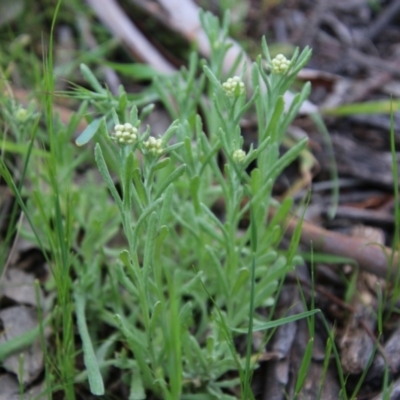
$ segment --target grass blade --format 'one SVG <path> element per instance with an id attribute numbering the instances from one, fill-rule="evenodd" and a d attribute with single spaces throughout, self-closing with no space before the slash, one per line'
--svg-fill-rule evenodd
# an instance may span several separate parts
<path id="1" fill-rule="evenodd" d="M 90 389 L 91 393 L 95 395 L 104 395 L 104 385 L 91 340 L 88 330 L 85 315 L 85 303 L 86 301 L 84 295 L 75 291 L 75 300 L 76 312 L 78 331 L 81 338 L 84 357 L 84 363 L 87 370 Z"/>

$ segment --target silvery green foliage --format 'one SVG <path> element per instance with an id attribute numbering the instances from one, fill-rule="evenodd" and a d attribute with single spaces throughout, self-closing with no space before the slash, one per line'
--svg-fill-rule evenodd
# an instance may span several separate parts
<path id="1" fill-rule="evenodd" d="M 97 84 L 87 67 L 81 69 L 95 90 L 91 100 L 95 108 L 104 111 L 104 118 L 91 128 L 91 136 L 99 131 L 95 153 L 97 164 L 119 210 L 127 247 L 110 266 L 119 283 L 125 306 L 115 310 L 115 323 L 132 354 L 126 364 L 133 365 L 131 398 L 144 398 L 147 389 L 166 399 L 191 398 L 189 393 L 204 393 L 208 398 L 233 399 L 228 387 L 243 385 L 244 361 L 233 345 L 234 331 L 246 328 L 250 322 L 256 325 L 266 321 L 266 309 L 274 304 L 278 284 L 294 266 L 297 243 L 295 237 L 287 254 L 276 250 L 282 236 L 281 223 L 290 211 L 291 199 L 279 204 L 271 198 L 273 183 L 283 169 L 297 157 L 307 143 L 303 139 L 281 157 L 279 148 L 286 130 L 309 93 L 309 85 L 305 86 L 290 105 L 284 105 L 283 95 L 312 54 L 309 49 L 294 53 L 290 61 L 281 55 L 271 60 L 266 44 L 263 40 L 263 53 L 253 65 L 247 83 L 237 76 L 224 76 L 222 66 L 227 49 L 227 20 L 220 26 L 218 20 L 210 14 L 202 14 L 201 19 L 210 40 L 213 53 L 208 66 L 193 53 L 188 67 L 171 77 L 156 78 L 153 86 L 156 98 L 162 102 L 175 121 L 161 137 L 151 137 L 151 126 L 144 131 L 140 121 L 151 109 L 145 108 L 141 116 L 122 88 L 119 96 L 115 98 Z M 255 114 L 257 119 L 257 139 L 249 148 L 245 148 L 240 122 L 249 114 Z M 274 218 L 267 223 L 269 211 L 273 206 L 277 211 Z M 237 379 L 227 378 L 228 371 L 238 371 Z M 249 220 L 248 214 L 252 219 L 246 228 L 241 222 Z M 215 213 L 216 204 L 221 205 L 221 212 Z"/>

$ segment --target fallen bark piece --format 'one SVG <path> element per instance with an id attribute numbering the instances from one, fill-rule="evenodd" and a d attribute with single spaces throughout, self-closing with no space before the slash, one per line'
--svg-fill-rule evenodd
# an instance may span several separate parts
<path id="1" fill-rule="evenodd" d="M 275 358 L 268 361 L 266 367 L 264 389 L 262 400 L 283 400 L 289 398 L 295 398 L 295 389 L 304 355 L 305 350 L 310 340 L 310 334 L 306 320 L 302 319 L 278 327 L 273 337 L 270 349 Z M 319 332 L 315 332 L 313 338 L 312 360 L 302 389 L 298 395 L 298 399 L 312 399 L 321 398 L 327 400 L 337 400 L 340 389 L 338 384 L 334 366 L 329 366 L 324 378 L 322 365 L 325 359 L 325 344 Z M 283 317 L 298 314 L 305 311 L 297 282 L 293 284 L 285 284 L 278 299 L 277 317 Z M 308 272 L 299 267 L 297 271 L 302 282 L 310 282 Z M 304 297 L 308 297 L 306 292 Z"/>
<path id="2" fill-rule="evenodd" d="M 386 393 L 381 393 L 378 395 L 372 398 L 371 400 L 398 400 L 400 397 L 400 378 L 399 378 L 390 385 L 390 395 L 388 398 Z"/>
<path id="3" fill-rule="evenodd" d="M 306 319 L 298 320 L 298 331 L 293 344 L 292 353 L 290 358 L 291 374 L 291 380 L 287 392 L 290 399 L 297 398 L 303 400 L 314 400 L 320 398 L 326 400 L 335 400 L 339 399 L 340 386 L 339 386 L 334 364 L 329 366 L 325 376 L 323 378 L 323 367 L 325 351 L 325 343 L 318 331 L 315 332 L 313 338 L 313 353 L 312 357 L 303 386 L 299 394 L 296 397 L 295 388 L 297 383 L 299 370 L 304 358 L 304 352 L 310 340 L 310 334 L 308 325 Z"/>
<path id="4" fill-rule="evenodd" d="M 378 279 L 376 276 L 365 271 L 360 271 L 357 278 L 356 285 L 356 290 L 351 301 L 354 312 L 349 314 L 343 336 L 339 342 L 339 346 L 341 350 L 341 361 L 344 372 L 352 374 L 360 374 L 365 370 L 374 351 L 374 341 L 370 333 L 375 331 L 376 323 L 376 318 L 377 302 L 376 291 L 377 287 L 384 287 L 385 283 L 383 279 Z M 364 226 L 357 226 L 352 230 L 352 235 L 359 238 L 364 238 L 372 242 L 382 245 L 384 244 L 384 234 L 382 230 Z"/>
<path id="5" fill-rule="evenodd" d="M 373 353 L 374 347 L 374 342 L 365 329 L 367 325 L 369 332 L 373 332 L 376 325 L 376 321 L 372 310 L 362 304 L 362 303 L 358 302 L 354 306 L 354 313 L 351 314 L 347 322 L 344 334 L 339 343 L 339 345 L 341 352 L 341 362 L 344 372 L 350 374 L 358 374 L 362 373 Z"/>
<path id="6" fill-rule="evenodd" d="M 369 371 L 366 378 L 366 382 L 371 382 L 371 384 L 381 385 L 382 379 L 386 368 L 390 369 L 389 370 L 389 377 L 391 378 L 398 375 L 400 370 L 400 327 L 398 327 L 392 334 L 389 339 L 384 345 L 384 351 L 387 359 L 386 361 L 382 354 L 377 354 Z"/>
<path id="7" fill-rule="evenodd" d="M 335 158 L 339 173 L 344 175 L 362 179 L 366 181 L 374 184 L 392 189 L 394 184 L 392 171 L 393 167 L 391 154 L 388 152 L 377 151 L 372 149 L 359 141 L 353 140 L 343 135 L 333 134 L 330 136 L 333 144 Z M 323 168 L 327 169 L 331 166 L 327 163 L 327 159 L 320 160 L 320 162 Z"/>
<path id="8" fill-rule="evenodd" d="M 278 327 L 274 335 L 271 349 L 272 353 L 277 355 L 277 359 L 269 361 L 266 368 L 265 377 L 263 400 L 284 400 L 287 386 L 289 382 L 290 364 L 290 354 L 297 331 L 298 320 Z M 288 285 L 283 287 L 279 298 L 277 314 L 280 317 L 293 315 L 304 311 L 300 298 L 297 285 Z"/>
<path id="9" fill-rule="evenodd" d="M 363 223 L 372 225 L 392 227 L 395 223 L 393 215 L 387 212 L 383 211 L 379 211 L 368 209 L 362 209 L 354 207 L 348 206 L 339 206 L 335 215 L 335 218 L 341 218 L 356 221 Z"/>

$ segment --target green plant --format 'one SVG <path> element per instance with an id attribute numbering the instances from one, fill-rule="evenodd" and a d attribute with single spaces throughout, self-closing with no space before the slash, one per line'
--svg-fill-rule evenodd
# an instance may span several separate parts
<path id="1" fill-rule="evenodd" d="M 122 88 L 116 100 L 105 90 L 85 65 L 80 69 L 94 91 L 77 91 L 74 96 L 90 101 L 105 117 L 93 121 L 78 140 L 80 146 L 96 134 L 97 142 L 95 150 L 96 163 L 118 209 L 127 245 L 115 262 L 109 261 L 108 272 L 124 288 L 122 304 L 109 304 L 114 320 L 132 356 L 122 355 L 131 366 L 131 399 L 145 398 L 146 389 L 165 399 L 194 399 L 192 393 L 204 393 L 205 398 L 233 399 L 226 389 L 242 385 L 242 398 L 252 398 L 249 387 L 251 371 L 255 366 L 249 345 L 245 354 L 238 353 L 233 343 L 234 332 L 246 327 L 250 345 L 252 332 L 269 320 L 257 313 L 257 309 L 274 305 L 277 284 L 295 264 L 298 235 L 294 236 L 288 254 L 276 249 L 282 236 L 282 224 L 290 210 L 291 200 L 278 204 L 271 197 L 273 183 L 283 169 L 299 155 L 306 143 L 303 139 L 281 157 L 278 150 L 287 129 L 310 90 L 307 84 L 290 105 L 284 103 L 283 95 L 310 57 L 311 51 L 306 48 L 300 55 L 297 49 L 290 62 L 282 57 L 271 60 L 265 40 L 263 44 L 264 61 L 260 56 L 251 68 L 251 82 L 244 83 L 241 77 L 225 77 L 221 71 L 226 51 L 227 20 L 221 27 L 215 17 L 206 13 L 201 16 L 213 50 L 209 66 L 199 61 L 195 53 L 191 58 L 189 68 L 171 77 L 156 77 L 153 89 L 175 120 L 167 131 L 158 138 L 150 137 L 150 128 L 141 129 L 141 121 L 152 107 L 145 107 L 140 115 Z M 249 110 L 255 110 L 258 122 L 258 147 L 244 150 L 240 122 Z M 223 213 L 218 217 L 213 208 L 217 200 L 223 204 Z M 277 210 L 275 217 L 267 223 L 269 211 L 272 207 Z M 88 368 L 97 369 L 95 359 L 89 356 Z M 81 294 L 88 291 L 82 279 L 79 284 Z M 246 221 L 248 226 L 239 230 L 239 223 Z M 235 377 L 227 373 L 236 370 L 240 373 Z M 198 114 L 199 107 L 205 117 L 204 122 Z M 217 157 L 224 159 L 222 169 Z M 250 163 L 257 163 L 249 173 Z M 91 345 L 85 351 L 92 354 Z"/>
<path id="2" fill-rule="evenodd" d="M 45 344 L 44 325 L 50 321 L 55 335 L 55 352 L 46 351 L 46 393 L 62 389 L 68 399 L 75 399 L 74 385 L 87 379 L 93 394 L 102 395 L 106 389 L 104 383 L 112 366 L 122 370 L 124 381 L 130 385 L 130 399 L 145 399 L 147 391 L 166 399 L 252 399 L 250 381 L 257 362 L 251 339 L 253 331 L 271 330 L 282 324 L 313 315 L 316 310 L 271 322 L 272 312 L 264 312 L 273 306 L 286 273 L 296 265 L 300 226 L 294 234 L 288 252 L 278 248 L 292 203 L 290 198 L 278 204 L 271 196 L 273 184 L 281 171 L 299 155 L 306 143 L 303 139 L 281 157 L 279 151 L 285 132 L 311 89 L 307 84 L 289 105 L 282 97 L 312 53 L 309 49 L 295 53 L 289 62 L 282 55 L 272 60 L 264 40 L 262 54 L 247 72 L 238 59 L 230 74 L 224 74 L 222 66 L 227 49 L 228 19 L 221 26 L 215 16 L 205 13 L 200 16 L 213 50 L 209 65 L 192 54 L 189 67 L 170 77 L 155 75 L 153 86 L 145 93 L 133 96 L 121 89 L 117 97 L 104 88 L 86 65 L 80 67 L 92 90 L 78 87 L 67 95 L 81 101 L 80 109 L 65 127 L 53 115 L 54 82 L 51 45 L 44 71 L 42 106 L 45 115 L 43 129 L 32 104 L 25 115 L 19 105 L 6 98 L 2 100 L 2 120 L 13 135 L 1 139 L 2 149 L 10 153 L 24 154 L 23 173 L 19 175 L 6 156 L 1 159 L 0 172 L 14 193 L 30 227 L 23 226 L 18 231 L 23 237 L 38 243 L 52 271 L 52 278 L 46 287 L 56 293 L 55 301 L 44 305 L 43 313 L 55 307 L 39 328 L 12 344 L 17 350 L 39 334 Z M 93 162 L 90 146 L 78 150 L 71 143 L 77 124 L 84 117 L 90 120 L 88 127 L 76 141 L 81 147 L 93 138 L 95 142 L 95 161 L 106 185 L 99 184 L 90 168 L 81 186 L 77 185 L 77 168 Z M 154 110 L 151 101 L 161 101 L 174 121 L 163 135 L 154 138 L 141 122 Z M 244 148 L 240 124 L 248 113 L 255 113 L 257 120 L 257 144 Z M 81 343 L 86 370 L 77 374 L 75 360 Z M 248 341 L 243 352 L 234 345 L 239 341 Z M 7 242 L 12 239 L 15 224 L 11 222 Z M 112 328 L 113 333 L 103 337 L 104 325 Z M 303 377 L 309 365 L 306 359 L 302 369 Z M 300 390 L 304 379 L 300 379 L 296 389 Z M 114 239 L 122 229 L 123 238 Z M 273 208 L 275 217 L 268 218 Z"/>

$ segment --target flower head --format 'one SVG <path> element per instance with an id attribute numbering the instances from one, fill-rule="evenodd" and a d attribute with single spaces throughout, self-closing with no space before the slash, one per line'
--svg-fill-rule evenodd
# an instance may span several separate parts
<path id="1" fill-rule="evenodd" d="M 143 143 L 143 145 L 147 152 L 152 154 L 155 155 L 159 155 L 161 154 L 163 150 L 162 145 L 162 141 L 161 139 L 157 139 L 151 136 L 148 140 Z"/>
<path id="2" fill-rule="evenodd" d="M 290 64 L 290 62 L 284 55 L 280 54 L 278 54 L 272 61 L 272 72 L 275 74 L 283 74 L 287 71 Z"/>
<path id="3" fill-rule="evenodd" d="M 16 111 L 15 115 L 17 120 L 20 122 L 24 122 L 28 119 L 29 115 L 29 114 L 28 110 L 22 107 L 19 107 Z"/>
<path id="4" fill-rule="evenodd" d="M 240 164 L 243 163 L 246 157 L 246 152 L 241 149 L 238 149 L 233 152 L 232 157 L 235 162 Z"/>
<path id="5" fill-rule="evenodd" d="M 123 144 L 132 144 L 137 138 L 138 131 L 136 127 L 132 126 L 129 122 L 124 124 L 117 124 L 114 129 L 114 135 L 118 143 Z"/>
<path id="6" fill-rule="evenodd" d="M 233 97 L 237 95 L 238 92 L 240 96 L 242 94 L 243 94 L 245 90 L 245 87 L 243 82 L 239 76 L 235 76 L 232 78 L 228 78 L 228 80 L 222 84 L 223 89 L 228 97 Z M 239 88 L 238 90 L 237 92 L 237 88 Z"/>

